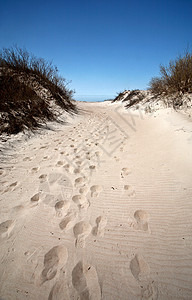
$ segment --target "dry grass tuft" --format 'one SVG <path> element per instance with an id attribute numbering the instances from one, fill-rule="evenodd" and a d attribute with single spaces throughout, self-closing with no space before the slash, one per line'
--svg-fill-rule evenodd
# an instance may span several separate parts
<path id="1" fill-rule="evenodd" d="M 25 129 L 34 129 L 47 120 L 58 120 L 58 109 L 72 113 L 77 112 L 76 107 L 72 100 L 73 91 L 66 88 L 65 79 L 59 76 L 57 68 L 42 58 L 37 58 L 29 53 L 27 50 L 16 47 L 14 48 L 4 48 L 0 53 L 0 133 L 4 132 L 9 134 L 13 133 L 17 133 Z"/>

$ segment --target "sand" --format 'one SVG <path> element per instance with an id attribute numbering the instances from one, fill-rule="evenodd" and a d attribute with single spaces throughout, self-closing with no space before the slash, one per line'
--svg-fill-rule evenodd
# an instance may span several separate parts
<path id="1" fill-rule="evenodd" d="M 192 299 L 192 123 L 188 117 L 171 109 L 161 109 L 151 114 L 140 111 L 125 111 L 121 104 L 106 103 L 79 103 L 81 115 L 68 119 L 67 125 L 58 124 L 53 130 L 42 130 L 28 138 L 16 142 L 17 136 L 1 146 L 0 193 L 0 300 L 22 299 L 61 300 L 77 299 L 82 300 L 112 300 L 163 299 L 167 300 Z"/>

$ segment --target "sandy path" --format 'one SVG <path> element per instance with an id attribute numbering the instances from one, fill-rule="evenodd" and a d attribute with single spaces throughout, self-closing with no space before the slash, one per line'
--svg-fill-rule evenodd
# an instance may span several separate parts
<path id="1" fill-rule="evenodd" d="M 60 125 L 57 131 L 46 132 L 18 145 L 12 157 L 3 163 L 0 172 L 1 179 L 0 218 L 0 254 L 1 266 L 0 297 L 5 300 L 18 299 L 46 299 L 50 300 L 71 299 L 102 299 L 106 300 L 129 299 L 192 299 L 192 197 L 191 179 L 192 175 L 192 132 L 191 123 L 180 114 L 167 110 L 162 110 L 151 116 L 136 112 L 131 114 L 122 110 L 117 105 L 80 103 L 79 106 L 84 109 L 83 113 L 66 126 Z"/>

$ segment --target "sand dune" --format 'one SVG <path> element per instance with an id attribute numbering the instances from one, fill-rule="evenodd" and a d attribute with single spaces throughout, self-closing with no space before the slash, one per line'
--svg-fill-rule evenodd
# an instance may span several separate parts
<path id="1" fill-rule="evenodd" d="M 93 300 L 112 300 L 163 299 L 167 300 L 192 299 L 192 184 L 192 127 L 190 119 L 181 114 L 170 109 L 161 109 L 151 114 L 147 114 L 140 110 L 127 111 L 118 103 L 113 104 L 106 103 L 79 103 L 80 115 L 70 119 L 67 125 L 58 125 L 53 131 L 46 130 L 16 144 L 13 139 L 9 144 L 9 148 L 2 151 L 0 198 L 1 213 L 0 218 L 0 299 L 5 300 L 21 299 L 64 300 L 70 299 Z"/>

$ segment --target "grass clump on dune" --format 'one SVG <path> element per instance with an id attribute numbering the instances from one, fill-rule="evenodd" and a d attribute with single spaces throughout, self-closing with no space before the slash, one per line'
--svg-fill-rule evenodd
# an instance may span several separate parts
<path id="1" fill-rule="evenodd" d="M 192 53 L 187 52 L 183 57 L 181 56 L 174 60 L 169 62 L 168 66 L 160 65 L 160 77 L 156 77 L 152 78 L 149 84 L 149 88 L 152 93 L 156 96 L 162 96 L 169 97 L 169 103 L 175 107 L 182 106 L 183 102 L 183 95 L 186 94 L 192 93 Z"/>
<path id="2" fill-rule="evenodd" d="M 0 133 L 17 133 L 27 128 L 29 129 L 33 129 L 39 126 L 39 124 L 48 120 L 57 120 L 59 113 L 64 110 L 71 113 L 76 112 L 76 107 L 72 100 L 72 96 L 73 92 L 66 88 L 65 79 L 59 76 L 57 68 L 42 58 L 37 58 L 29 53 L 27 50 L 16 47 L 14 48 L 4 48 L 0 53 Z"/>
<path id="3" fill-rule="evenodd" d="M 4 132 L 9 134 L 13 133 L 17 133 L 27 128 L 33 129 L 39 126 L 39 122 L 43 122 L 47 120 L 54 120 L 55 118 L 54 113 L 50 110 L 47 102 L 37 95 L 33 89 L 21 82 L 16 77 L 8 75 L 0 76 L 0 132 L 3 133 Z"/>

